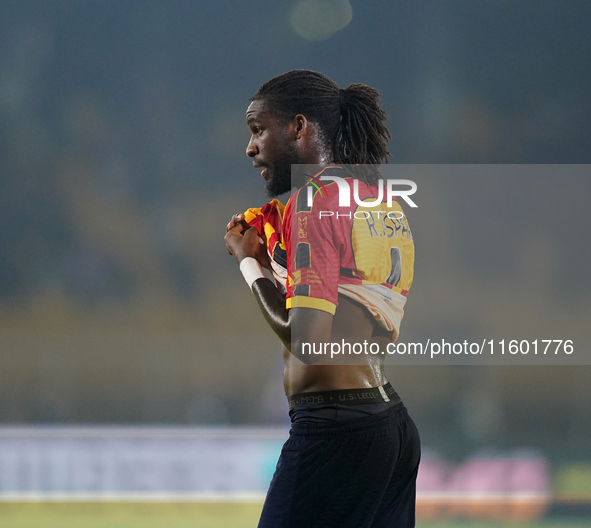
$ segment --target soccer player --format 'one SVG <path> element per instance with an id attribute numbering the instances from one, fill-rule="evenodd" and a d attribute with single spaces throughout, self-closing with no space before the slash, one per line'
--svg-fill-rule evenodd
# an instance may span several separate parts
<path id="1" fill-rule="evenodd" d="M 375 215 L 376 210 L 388 213 L 385 203 L 371 209 L 358 206 L 355 202 L 339 216 L 320 217 L 319 212 L 338 209 L 338 185 L 334 183 L 310 190 L 301 173 L 292 179 L 292 165 L 321 165 L 314 177 L 337 176 L 357 185 L 359 199 L 374 202 L 378 197 L 379 165 L 387 161 L 389 133 L 385 126 L 386 114 L 379 106 L 379 92 L 368 85 L 352 84 L 342 90 L 324 74 L 306 70 L 293 70 L 266 81 L 252 98 L 245 117 L 251 134 L 246 153 L 261 170 L 267 192 L 272 198 L 296 188 L 284 210 L 276 200 L 259 210 L 232 217 L 225 236 L 226 248 L 235 258 L 268 324 L 282 341 L 284 361 L 284 387 L 290 406 L 291 430 L 280 456 L 263 508 L 259 528 L 370 528 L 415 526 L 415 484 L 421 452 L 417 430 L 400 399 L 383 374 L 383 356 L 366 354 L 354 357 L 357 361 L 322 364 L 302 354 L 304 343 L 376 343 L 382 351 L 397 337 L 404 304 L 413 276 L 414 246 L 407 220 L 401 215 Z M 265 276 L 261 266 L 271 269 L 288 268 L 285 289 Z M 369 215 L 346 215 L 361 210 L 375 212 Z M 281 235 L 271 246 L 268 234 Z M 395 202 L 392 207 L 401 214 L 401 207 Z M 253 228 L 259 215 L 263 220 Z"/>

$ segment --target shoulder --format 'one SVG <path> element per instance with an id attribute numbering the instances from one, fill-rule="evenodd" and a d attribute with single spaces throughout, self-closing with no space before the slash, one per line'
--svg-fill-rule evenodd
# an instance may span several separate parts
<path id="1" fill-rule="evenodd" d="M 351 179 L 340 166 L 328 166 L 316 174 L 308 176 L 308 180 L 305 185 L 293 194 L 290 200 L 292 208 L 291 214 L 308 213 L 313 211 L 328 210 L 332 210 L 338 206 L 341 190 L 345 184 L 348 190 Z"/>

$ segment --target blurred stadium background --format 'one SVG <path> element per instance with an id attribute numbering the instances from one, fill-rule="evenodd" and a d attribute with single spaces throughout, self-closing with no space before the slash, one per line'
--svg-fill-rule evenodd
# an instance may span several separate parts
<path id="1" fill-rule="evenodd" d="M 7 527 L 92 526 L 255 526 L 260 504 L 288 425 L 277 342 L 265 325 L 222 242 L 224 227 L 232 214 L 266 202 L 257 173 L 243 154 L 249 136 L 243 121 L 248 99 L 263 81 L 290 68 L 309 68 L 324 72 L 341 85 L 362 81 L 378 88 L 390 117 L 392 163 L 590 164 L 591 160 L 590 38 L 591 8 L 586 1 L 389 1 L 305 0 L 277 2 L 183 1 L 2 0 L 0 8 L 0 524 Z M 503 526 L 509 522 L 546 527 L 587 526 L 591 517 L 591 366 L 510 366 L 496 367 L 389 367 L 389 376 L 419 426 L 425 451 L 419 494 L 420 526 L 483 526 Z M 437 213 L 437 224 L 427 223 L 417 211 L 411 219 L 417 246 L 416 278 L 404 321 L 403 339 L 415 342 L 432 333 L 461 341 L 468 335 L 518 339 L 521 328 L 534 337 L 571 339 L 589 345 L 591 310 L 590 251 L 586 205 L 591 192 L 591 179 L 577 182 L 576 195 L 549 181 L 544 190 L 516 178 L 508 191 L 493 181 L 476 181 L 460 196 L 452 195 L 453 180 L 419 188 L 424 205 Z"/>

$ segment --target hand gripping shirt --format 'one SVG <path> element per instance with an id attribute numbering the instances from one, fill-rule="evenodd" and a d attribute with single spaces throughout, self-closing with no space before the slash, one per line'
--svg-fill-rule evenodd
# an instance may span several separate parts
<path id="1" fill-rule="evenodd" d="M 282 228 L 285 206 L 279 201 L 275 199 L 259 208 L 250 208 L 244 214 L 245 221 L 252 227 L 256 228 L 259 234 L 265 241 L 269 258 L 272 273 L 277 285 L 283 293 L 285 293 L 287 276 L 287 269 L 286 250 L 282 238 Z"/>

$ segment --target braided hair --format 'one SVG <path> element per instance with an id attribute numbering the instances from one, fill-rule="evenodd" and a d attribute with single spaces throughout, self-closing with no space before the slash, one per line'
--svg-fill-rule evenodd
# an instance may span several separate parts
<path id="1" fill-rule="evenodd" d="M 264 101 L 280 117 L 290 122 L 297 114 L 301 114 L 319 127 L 321 138 L 332 153 L 333 163 L 348 165 L 376 165 L 376 167 L 359 167 L 353 175 L 369 185 L 375 185 L 379 177 L 378 165 L 386 162 L 390 154 L 386 143 L 392 138 L 384 123 L 388 115 L 378 104 L 380 94 L 376 89 L 364 84 L 351 84 L 343 89 L 325 75 L 311 70 L 293 70 L 275 77 L 264 83 L 250 100 L 254 101 L 259 100 Z"/>

